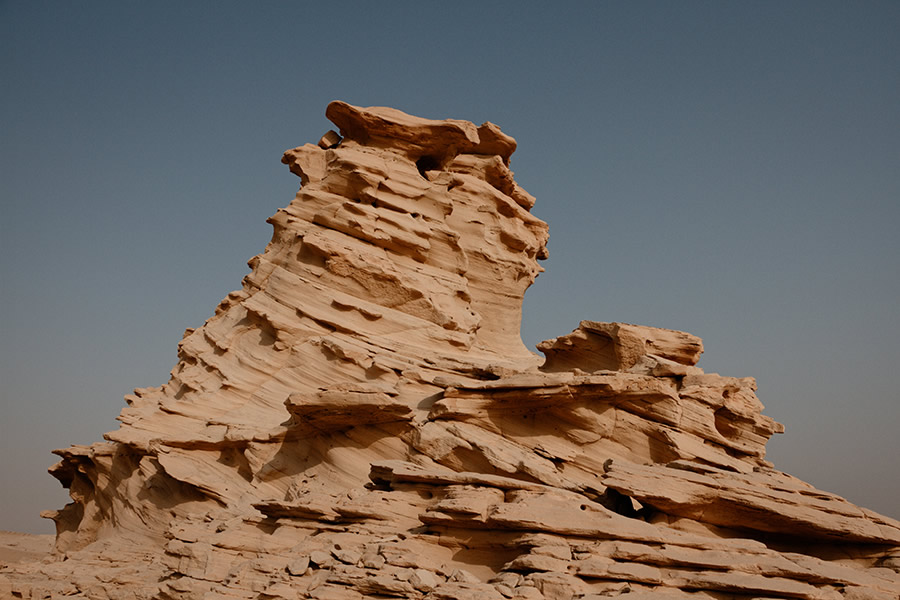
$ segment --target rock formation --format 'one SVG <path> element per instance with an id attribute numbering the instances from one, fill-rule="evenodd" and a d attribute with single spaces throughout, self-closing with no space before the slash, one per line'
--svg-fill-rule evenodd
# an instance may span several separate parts
<path id="1" fill-rule="evenodd" d="M 784 474 L 764 459 L 766 441 L 783 428 L 762 413 L 754 380 L 705 373 L 697 367 L 702 341 L 687 333 L 620 323 L 582 322 L 576 331 L 540 344 L 546 359 L 528 351 L 519 338 L 522 295 L 542 270 L 537 261 L 546 257 L 547 225 L 529 212 L 535 199 L 515 183 L 508 163 L 517 143 L 494 125 L 420 119 L 389 108 L 360 108 L 334 101 L 325 113 L 341 131 L 284 153 L 283 161 L 303 182 L 294 200 L 270 219 L 275 231 L 264 253 L 252 259 L 241 289 L 228 295 L 202 327 L 186 331 L 168 384 L 134 391 L 105 442 L 55 451 L 62 458 L 50 471 L 71 492 L 71 504 L 46 514 L 57 526 L 55 554 L 46 561 L 8 565 L 0 573 L 0 594 L 18 598 L 249 599 L 315 598 L 532 599 L 584 598 L 897 600 L 900 590 L 900 524 Z"/>

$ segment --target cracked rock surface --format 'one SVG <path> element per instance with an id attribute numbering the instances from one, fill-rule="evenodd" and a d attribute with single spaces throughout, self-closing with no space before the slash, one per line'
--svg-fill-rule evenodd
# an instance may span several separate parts
<path id="1" fill-rule="evenodd" d="M 538 345 L 544 358 L 527 350 L 519 336 L 522 298 L 547 255 L 548 226 L 529 212 L 536 200 L 516 184 L 509 166 L 516 142 L 492 123 L 422 119 L 391 109 L 331 102 L 326 113 L 340 131 L 284 153 L 283 161 L 303 182 L 293 202 L 270 218 L 274 233 L 264 253 L 249 260 L 251 272 L 200 328 L 186 331 L 168 383 L 134 391 L 105 442 L 62 449 L 51 472 L 70 492 L 72 503 L 43 515 L 56 521 L 57 535 L 52 555 L 0 563 L 0 596 L 16 598 L 173 599 L 571 599 L 713 599 L 896 600 L 900 595 L 900 524 L 782 473 L 764 459 L 766 441 L 784 428 L 763 414 L 754 379 L 705 374 L 697 365 L 703 342 L 688 333 L 629 324 L 582 321 L 576 330 Z"/>

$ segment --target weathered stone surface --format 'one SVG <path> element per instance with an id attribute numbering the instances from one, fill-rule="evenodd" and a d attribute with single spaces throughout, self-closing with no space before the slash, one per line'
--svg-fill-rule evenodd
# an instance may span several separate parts
<path id="1" fill-rule="evenodd" d="M 543 342 L 537 347 L 548 357 L 543 369 L 549 372 L 575 369 L 590 372 L 601 370 L 629 370 L 646 356 L 662 359 L 686 366 L 696 365 L 703 350 L 702 340 L 687 333 L 672 330 L 619 323 L 604 323 L 592 321 L 582 321 L 577 330 L 565 336 Z M 686 369 L 683 374 L 690 372 Z"/>
<path id="2" fill-rule="evenodd" d="M 669 465 L 636 465 L 612 459 L 607 462 L 602 480 L 606 486 L 664 512 L 718 525 L 815 539 L 852 541 L 866 543 L 900 545 L 900 522 L 858 507 L 835 495 L 820 491 L 808 485 L 782 476 L 776 471 L 763 470 L 747 474 L 737 474 L 713 468 L 675 462 Z"/>
<path id="3" fill-rule="evenodd" d="M 314 394 L 292 393 L 284 403 L 292 418 L 289 428 L 298 429 L 310 429 L 324 432 L 364 425 L 408 420 L 412 418 L 413 409 L 405 403 L 395 400 L 392 394 L 376 390 L 354 389 L 330 389 L 318 391 Z"/>
<path id="4" fill-rule="evenodd" d="M 341 131 L 284 153 L 283 161 L 303 184 L 294 200 L 270 219 L 275 232 L 264 253 L 252 259 L 241 289 L 226 296 L 205 325 L 185 332 L 170 380 L 161 387 L 134 390 L 107 441 L 55 451 L 62 460 L 50 470 L 70 492 L 72 504 L 44 514 L 58 525 L 53 554 L 0 554 L 0 597 L 27 598 L 231 599 L 294 598 L 548 599 L 597 598 L 720 600 L 727 598 L 896 599 L 900 593 L 900 524 L 778 472 L 764 459 L 767 439 L 784 428 L 762 413 L 754 379 L 705 374 L 697 365 L 703 342 L 687 333 L 636 325 L 583 321 L 575 331 L 540 344 L 545 360 L 527 350 L 519 337 L 522 295 L 542 270 L 537 261 L 547 256 L 547 226 L 529 212 L 536 200 L 516 184 L 509 164 L 516 142 L 491 123 L 421 119 L 390 108 L 362 108 L 335 101 L 325 113 Z"/>

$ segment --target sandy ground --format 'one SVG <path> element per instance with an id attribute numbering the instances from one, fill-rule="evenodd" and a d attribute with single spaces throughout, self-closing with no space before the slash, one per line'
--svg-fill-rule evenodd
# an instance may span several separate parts
<path id="1" fill-rule="evenodd" d="M 0 566 L 21 562 L 39 560 L 51 550 L 55 536 L 49 534 L 43 535 L 37 535 L 5 531 L 0 531 Z"/>

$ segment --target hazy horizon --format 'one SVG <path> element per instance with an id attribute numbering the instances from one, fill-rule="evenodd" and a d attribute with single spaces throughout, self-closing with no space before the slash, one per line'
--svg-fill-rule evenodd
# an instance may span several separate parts
<path id="1" fill-rule="evenodd" d="M 0 373 L 2 478 L 0 529 L 49 533 L 53 526 L 37 514 L 68 503 L 67 493 L 48 473 L 52 449 L 101 441 L 133 388 L 165 384 L 184 328 L 199 326 L 248 271 L 245 261 L 264 250 L 272 232 L 265 219 L 290 202 L 301 182 L 279 161 L 283 150 L 318 140 L 333 125 L 323 116 L 328 102 L 337 99 L 361 106 L 390 106 L 418 116 L 494 122 L 519 142 L 511 163 L 518 183 L 538 199 L 532 212 L 550 224 L 550 259 L 525 298 L 522 337 L 528 345 L 570 332 L 582 319 L 629 322 L 686 331 L 703 338 L 706 350 L 698 366 L 727 376 L 756 376 L 765 413 L 787 426 L 767 447 L 775 467 L 866 507 L 899 519 L 900 396 L 894 377 L 900 351 L 900 4 L 891 2 L 623 3 L 458 3 L 451 7 L 407 3 L 343 5 L 243 4 L 0 2 L 2 120 Z"/>

